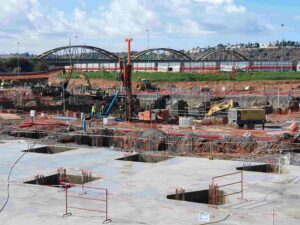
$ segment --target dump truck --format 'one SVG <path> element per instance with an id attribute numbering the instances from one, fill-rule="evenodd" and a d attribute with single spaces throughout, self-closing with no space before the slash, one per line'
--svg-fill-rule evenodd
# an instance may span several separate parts
<path id="1" fill-rule="evenodd" d="M 245 125 L 250 129 L 254 129 L 255 125 L 258 124 L 262 124 L 262 125 L 264 129 L 264 125 L 266 122 L 266 114 L 264 109 L 250 108 L 232 108 L 234 109 L 229 109 L 228 114 L 228 120 L 229 124 L 236 124 L 239 128 L 243 128 Z"/>

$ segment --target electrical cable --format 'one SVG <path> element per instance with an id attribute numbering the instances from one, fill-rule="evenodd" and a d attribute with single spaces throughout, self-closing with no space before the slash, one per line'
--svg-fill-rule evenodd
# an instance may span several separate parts
<path id="1" fill-rule="evenodd" d="M 13 164 L 9 171 L 7 179 L 7 196 L 5 202 L 1 208 L 0 210 L 0 214 L 3 211 L 8 203 L 10 196 L 10 177 L 12 172 L 14 168 L 17 164 L 29 151 L 25 152 L 13 163 Z M 32 145 L 31 149 L 33 147 Z"/>
<path id="2" fill-rule="evenodd" d="M 200 225 L 206 225 L 219 223 L 224 221 L 228 219 L 230 215 L 230 212 L 227 210 L 222 208 L 218 208 L 219 211 L 222 211 L 227 213 L 227 215 L 223 218 L 219 220 L 215 221 L 207 222 L 208 223 L 203 223 Z"/>

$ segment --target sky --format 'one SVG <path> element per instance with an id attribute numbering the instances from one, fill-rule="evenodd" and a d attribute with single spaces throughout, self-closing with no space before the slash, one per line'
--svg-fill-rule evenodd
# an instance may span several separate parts
<path id="1" fill-rule="evenodd" d="M 133 37 L 132 50 L 140 51 L 148 48 L 148 33 L 149 35 L 149 48 L 164 47 L 187 50 L 198 46 L 203 47 L 216 45 L 220 43 L 237 43 L 258 42 L 263 43 L 282 39 L 295 41 L 300 40 L 300 0 L 294 0 L 0 0 L 0 54 L 18 52 L 16 51 L 38 54 L 56 47 L 68 45 L 71 38 L 72 44 L 83 44 L 95 46 L 111 51 L 126 51 L 125 37 Z"/>

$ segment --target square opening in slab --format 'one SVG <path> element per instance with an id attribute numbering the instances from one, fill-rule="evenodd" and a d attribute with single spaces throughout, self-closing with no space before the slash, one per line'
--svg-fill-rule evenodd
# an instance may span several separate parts
<path id="1" fill-rule="evenodd" d="M 39 153 L 43 154 L 55 154 L 64 152 L 74 150 L 77 148 L 64 147 L 50 146 L 44 146 L 42 147 L 38 147 L 27 150 L 22 151 L 25 152 Z"/>
<path id="2" fill-rule="evenodd" d="M 152 163 L 156 163 L 170 159 L 172 157 L 166 156 L 156 155 L 140 154 L 137 154 L 128 156 L 120 158 L 119 158 L 116 160 L 131 161 L 135 162 Z"/>
<path id="3" fill-rule="evenodd" d="M 175 194 L 167 195 L 167 199 L 182 201 L 192 202 L 197 203 L 208 204 L 212 204 L 212 195 L 210 190 L 200 190 L 202 191 L 198 191 L 179 193 Z M 224 191 L 218 190 L 218 199 L 215 203 L 217 205 L 221 205 L 225 204 L 225 202 Z"/>
<path id="4" fill-rule="evenodd" d="M 56 174 L 52 175 L 43 177 L 39 177 L 36 179 L 30 181 L 24 182 L 25 184 L 42 185 L 46 186 L 59 187 L 61 186 L 61 181 L 60 176 L 59 174 Z M 75 184 L 79 184 L 79 185 L 91 182 L 100 179 L 92 176 L 88 177 L 84 177 L 84 180 L 81 175 L 67 175 L 67 180 L 66 178 L 67 183 Z"/>
<path id="5" fill-rule="evenodd" d="M 300 153 L 300 148 L 293 148 L 295 149 L 284 150 L 281 152 L 286 153 Z"/>
<path id="6" fill-rule="evenodd" d="M 276 165 L 270 164 L 263 164 L 259 165 L 248 165 L 240 167 L 235 168 L 238 170 L 239 170 L 255 172 L 270 173 L 278 172 L 278 169 Z"/>

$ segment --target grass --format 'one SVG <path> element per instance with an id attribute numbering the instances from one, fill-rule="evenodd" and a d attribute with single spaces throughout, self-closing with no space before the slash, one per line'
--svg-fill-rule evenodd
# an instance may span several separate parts
<path id="1" fill-rule="evenodd" d="M 143 79 L 147 79 L 158 82 L 170 82 L 193 81 L 231 81 L 231 73 L 221 73 L 217 75 L 213 74 L 186 73 L 185 72 L 179 73 L 149 72 L 133 72 L 132 75 L 132 80 L 136 82 L 140 76 Z M 266 80 L 300 80 L 300 72 L 240 72 L 235 79 L 238 81 L 245 81 Z M 110 80 L 115 81 L 118 74 L 117 72 L 100 71 L 96 72 L 83 72 L 91 79 L 99 79 Z M 75 72 L 72 77 L 74 79 L 78 79 L 79 77 L 77 72 Z M 65 78 L 65 75 L 62 74 L 58 76 L 61 78 Z"/>

